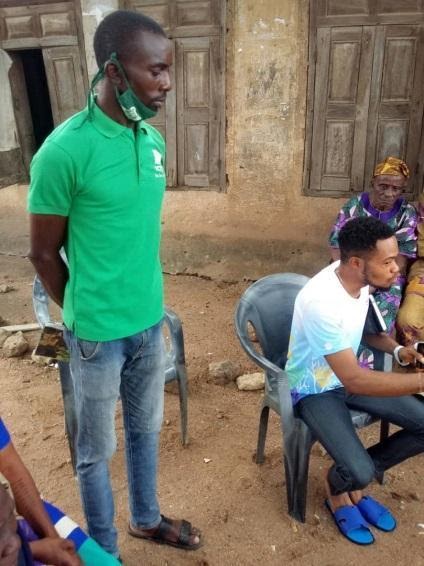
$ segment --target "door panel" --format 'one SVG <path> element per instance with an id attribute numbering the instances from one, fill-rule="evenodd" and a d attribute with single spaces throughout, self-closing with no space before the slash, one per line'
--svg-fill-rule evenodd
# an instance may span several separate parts
<path id="1" fill-rule="evenodd" d="M 373 42 L 373 28 L 351 27 L 353 28 L 319 28 L 317 38 L 317 57 L 314 107 L 320 110 L 314 114 L 313 126 L 311 170 L 310 182 L 312 190 L 328 192 L 349 192 L 362 186 L 364 179 L 364 148 L 366 136 L 366 118 L 368 110 L 370 65 Z"/>
<path id="2" fill-rule="evenodd" d="M 420 140 L 422 128 L 423 108 L 423 71 L 424 51 L 423 30 L 421 26 L 391 26 L 381 26 L 376 36 L 368 129 L 366 176 L 371 177 L 375 163 L 390 155 L 404 158 L 413 173 L 418 168 Z M 409 189 L 413 193 L 418 187 L 418 178 L 414 174 Z"/>
<path id="3" fill-rule="evenodd" d="M 218 109 L 219 99 L 216 91 L 213 87 L 214 79 L 218 72 L 219 52 L 219 38 L 187 38 L 176 40 L 177 98 L 177 142 L 178 184 L 196 187 L 219 186 L 219 130 L 220 126 Z"/>
<path id="4" fill-rule="evenodd" d="M 53 116 L 55 125 L 59 124 L 75 113 L 82 109 L 86 103 L 86 95 L 84 86 L 83 69 L 79 48 L 75 46 L 68 46 L 64 47 L 56 47 L 43 49 L 43 55 L 46 71 Z"/>
<path id="5" fill-rule="evenodd" d="M 151 122 L 166 136 L 167 154 L 166 164 L 168 186 L 183 186 L 205 188 L 212 187 L 216 189 L 225 185 L 224 159 L 224 111 L 225 107 L 224 90 L 224 71 L 223 67 L 225 58 L 223 38 L 225 2 L 221 0 L 121 0 L 120 6 L 142 12 L 156 20 L 163 27 L 173 43 L 175 52 L 172 81 L 173 89 L 168 95 L 166 106 Z"/>

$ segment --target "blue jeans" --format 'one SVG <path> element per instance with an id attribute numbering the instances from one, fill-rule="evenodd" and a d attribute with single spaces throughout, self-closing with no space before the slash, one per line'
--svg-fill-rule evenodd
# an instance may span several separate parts
<path id="1" fill-rule="evenodd" d="M 76 422 L 75 441 L 76 465 L 83 507 L 90 535 L 108 552 L 118 556 L 117 533 L 114 523 L 114 504 L 109 473 L 109 462 L 116 449 L 115 424 L 115 410 L 119 395 L 122 400 L 131 523 L 136 527 L 147 529 L 157 526 L 161 520 L 156 490 L 156 481 L 159 437 L 163 415 L 165 372 L 165 346 L 161 323 L 133 336 L 107 342 L 95 342 L 79 339 L 69 330 L 65 330 L 65 337 L 70 353 L 70 371 L 72 379 Z"/>
<path id="2" fill-rule="evenodd" d="M 334 461 L 328 476 L 331 493 L 335 495 L 365 488 L 374 479 L 376 472 L 382 472 L 403 461 L 424 451 L 424 399 L 412 396 L 390 397 L 375 397 L 349 394 L 343 387 L 322 393 L 310 395 L 299 400 L 295 407 L 295 414 L 303 419 Z M 384 440 L 366 449 L 358 437 L 351 419 L 349 409 L 360 410 L 390 422 L 402 428 Z"/>

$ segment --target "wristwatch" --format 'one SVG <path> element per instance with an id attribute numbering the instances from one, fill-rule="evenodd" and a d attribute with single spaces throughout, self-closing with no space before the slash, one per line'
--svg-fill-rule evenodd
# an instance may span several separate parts
<path id="1" fill-rule="evenodd" d="M 408 366 L 409 364 L 409 362 L 402 362 L 400 358 L 399 357 L 399 351 L 405 346 L 399 345 L 397 346 L 396 346 L 393 352 L 393 356 L 398 364 L 401 366 Z"/>

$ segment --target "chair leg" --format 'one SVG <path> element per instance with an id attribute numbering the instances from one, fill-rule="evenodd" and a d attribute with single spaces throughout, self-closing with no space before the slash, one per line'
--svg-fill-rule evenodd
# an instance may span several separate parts
<path id="1" fill-rule="evenodd" d="M 309 465 L 311 445 L 308 441 L 305 443 L 301 443 L 303 447 L 299 446 L 300 450 L 298 457 L 298 462 L 294 502 L 292 516 L 297 520 L 304 523 L 306 519 L 306 511 Z"/>
<path id="2" fill-rule="evenodd" d="M 65 432 L 67 437 L 70 453 L 72 466 L 75 477 L 76 475 L 76 463 L 75 448 L 77 429 L 77 421 L 75 409 L 74 394 L 73 385 L 70 372 L 69 364 L 65 362 L 59 362 L 59 371 L 62 394 L 64 410 L 65 426 Z"/>
<path id="3" fill-rule="evenodd" d="M 387 421 L 383 421 L 382 419 L 380 427 L 380 442 L 382 442 L 386 439 L 387 439 L 389 435 L 390 423 Z M 378 482 L 382 485 L 384 484 L 384 471 L 382 472 L 377 472 L 375 477 Z"/>
<path id="4" fill-rule="evenodd" d="M 284 460 L 286 476 L 287 499 L 289 515 L 301 522 L 305 522 L 306 514 L 306 506 L 308 477 L 310 453 L 313 441 L 310 431 L 304 423 L 297 422 L 295 427 L 291 434 L 284 437 Z"/>
<path id="5" fill-rule="evenodd" d="M 258 436 L 256 456 L 255 460 L 257 464 L 262 464 L 264 461 L 264 454 L 265 444 L 267 432 L 269 413 L 269 408 L 266 404 L 262 408 L 260 418 Z"/>
<path id="6" fill-rule="evenodd" d="M 178 377 L 177 377 L 179 392 L 180 411 L 181 427 L 181 441 L 183 446 L 186 446 L 188 443 L 188 433 L 187 429 L 188 413 L 188 390 L 187 377 L 186 373 L 185 368 L 178 367 Z"/>

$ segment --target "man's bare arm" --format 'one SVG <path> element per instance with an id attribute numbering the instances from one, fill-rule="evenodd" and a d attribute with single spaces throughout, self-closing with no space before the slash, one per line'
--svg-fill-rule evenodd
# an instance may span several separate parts
<path id="1" fill-rule="evenodd" d="M 391 336 L 384 332 L 378 334 L 366 335 L 364 337 L 365 342 L 370 346 L 376 349 L 387 353 L 392 354 L 395 348 L 398 344 Z"/>
<path id="2" fill-rule="evenodd" d="M 42 537 L 59 537 L 42 503 L 39 493 L 31 476 L 15 449 L 13 444 L 11 443 L 0 451 L 0 471 L 6 478 L 9 482 L 14 496 L 17 510 L 30 524 L 36 533 Z"/>
<path id="3" fill-rule="evenodd" d="M 30 214 L 30 248 L 29 257 L 49 296 L 62 308 L 63 302 L 65 286 L 68 279 L 68 270 L 66 265 L 60 255 L 59 252 L 65 240 L 68 220 L 65 216 L 54 215 Z"/>
<path id="4" fill-rule="evenodd" d="M 353 351 L 351 348 L 339 352 L 324 356 L 333 371 L 348 391 L 353 394 L 375 396 L 398 396 L 418 393 L 423 391 L 424 385 L 424 376 L 423 372 L 411 373 L 403 373 L 385 372 L 370 370 L 360 367 Z M 416 359 L 424 361 L 424 357 L 417 354 Z"/>

